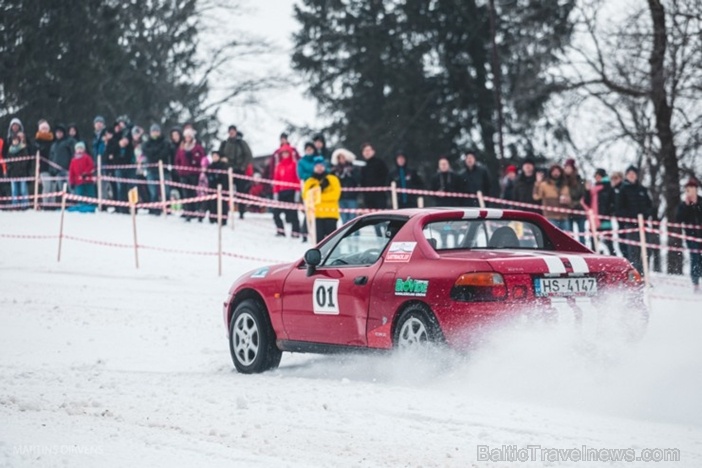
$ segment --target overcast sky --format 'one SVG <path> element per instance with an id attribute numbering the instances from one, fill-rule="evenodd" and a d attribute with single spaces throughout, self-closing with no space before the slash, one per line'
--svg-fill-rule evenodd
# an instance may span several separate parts
<path id="1" fill-rule="evenodd" d="M 223 138 L 227 124 L 234 123 L 245 134 L 245 138 L 256 155 L 271 153 L 278 145 L 278 137 L 288 121 L 298 125 L 308 125 L 314 128 L 318 123 L 316 105 L 312 99 L 304 97 L 304 87 L 292 87 L 260 94 L 261 104 L 255 108 L 242 104 L 224 106 L 219 115 L 224 125 L 219 134 Z M 241 4 L 240 12 L 232 18 L 231 30 L 242 30 L 258 36 L 272 43 L 275 47 L 271 52 L 271 56 L 252 60 L 245 68 L 257 73 L 269 72 L 284 75 L 292 75 L 290 60 L 292 44 L 292 35 L 298 26 L 293 17 L 294 0 L 240 0 Z M 305 140 L 312 137 L 308 136 L 293 136 L 291 142 L 301 150 Z"/>

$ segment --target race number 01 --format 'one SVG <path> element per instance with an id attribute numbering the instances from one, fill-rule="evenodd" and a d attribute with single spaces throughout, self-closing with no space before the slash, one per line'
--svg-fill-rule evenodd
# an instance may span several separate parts
<path id="1" fill-rule="evenodd" d="M 315 314 L 339 315 L 338 298 L 338 292 L 339 280 L 316 279 L 313 288 L 313 310 Z"/>

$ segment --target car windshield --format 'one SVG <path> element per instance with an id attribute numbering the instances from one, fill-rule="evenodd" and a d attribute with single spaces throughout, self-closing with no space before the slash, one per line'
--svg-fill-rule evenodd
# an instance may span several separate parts
<path id="1" fill-rule="evenodd" d="M 429 223 L 424 227 L 423 232 L 425 237 L 435 250 L 484 249 L 543 249 L 548 242 L 541 228 L 531 222 L 499 219 L 500 220 L 455 220 Z"/>

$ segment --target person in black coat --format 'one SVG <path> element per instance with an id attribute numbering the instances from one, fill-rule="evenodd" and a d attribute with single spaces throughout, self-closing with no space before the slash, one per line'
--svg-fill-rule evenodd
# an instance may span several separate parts
<path id="1" fill-rule="evenodd" d="M 534 160 L 530 158 L 526 158 L 522 164 L 520 173 L 514 183 L 513 194 L 513 201 L 535 205 L 535 209 L 531 209 L 521 206 L 515 207 L 521 210 L 531 211 L 540 213 L 540 203 L 533 199 L 534 186 L 536 181 L 536 168 Z"/>
<path id="2" fill-rule="evenodd" d="M 685 235 L 698 239 L 702 239 L 702 201 L 698 194 L 699 183 L 692 178 L 685 186 L 685 199 L 679 205 L 677 209 L 676 218 L 677 222 L 686 224 L 684 231 Z M 702 290 L 700 288 L 700 278 L 702 275 L 702 247 L 702 241 L 686 239 L 686 243 L 690 251 L 691 275 L 694 291 L 699 294 Z"/>
<path id="3" fill-rule="evenodd" d="M 229 168 L 227 159 L 222 157 L 218 151 L 212 151 L 211 155 L 212 163 L 208 166 L 207 170 L 208 188 L 215 190 L 221 185 L 223 193 L 228 189 L 228 175 L 226 172 Z M 217 199 L 207 201 L 210 223 L 217 223 Z M 229 211 L 229 204 L 227 199 L 223 194 L 222 209 L 223 224 L 227 224 L 227 218 Z"/>
<path id="4" fill-rule="evenodd" d="M 476 195 L 480 191 L 485 196 L 490 196 L 491 192 L 491 181 L 487 169 L 477 162 L 475 154 L 470 150 L 465 156 L 465 167 L 464 171 L 460 173 L 461 185 L 461 192 L 468 194 Z M 465 206 L 478 207 L 480 201 L 476 198 L 466 198 Z"/>
<path id="5" fill-rule="evenodd" d="M 415 169 L 408 167 L 407 158 L 403 151 L 399 151 L 396 155 L 396 166 L 389 176 L 391 182 L 395 181 L 397 189 L 422 189 L 425 185 Z M 417 195 L 399 191 L 397 195 L 398 203 L 398 208 L 417 208 Z"/>
<path id="6" fill-rule="evenodd" d="M 375 155 L 375 150 L 370 143 L 365 143 L 361 148 L 363 157 L 367 163 L 361 170 L 360 185 L 363 187 L 387 187 L 388 183 L 388 169 L 386 164 Z M 387 209 L 387 194 L 383 191 L 363 192 L 364 207 L 368 209 L 379 209 L 377 210 Z"/>
<path id="7" fill-rule="evenodd" d="M 142 153 L 146 159 L 146 161 L 149 166 L 146 170 L 146 177 L 147 181 L 151 182 L 148 187 L 150 202 L 155 202 L 159 201 L 160 186 L 154 182 L 160 181 L 158 163 L 161 162 L 164 168 L 164 180 L 166 177 L 166 168 L 169 163 L 170 155 L 170 150 L 169 145 L 162 135 L 160 126 L 157 123 L 150 126 L 150 132 L 149 139 L 142 144 Z M 161 214 L 161 209 L 149 209 L 150 214 Z M 165 196 L 168 201 L 169 197 L 169 186 L 165 185 Z"/>
<path id="8" fill-rule="evenodd" d="M 613 225 L 611 219 L 601 219 L 600 216 L 613 216 L 615 208 L 615 193 L 605 169 L 598 168 L 594 175 L 595 184 L 589 188 L 591 204 L 595 217 L 596 226 L 598 231 L 605 233 L 604 242 L 608 249 L 611 255 L 615 255 L 614 243 L 611 234 Z"/>
<path id="9" fill-rule="evenodd" d="M 459 177 L 451 168 L 450 162 L 446 156 L 441 156 L 438 162 L 438 172 L 432 177 L 431 184 L 431 190 L 435 191 L 451 193 L 459 193 L 461 188 L 461 181 Z M 464 198 L 448 196 L 440 196 L 436 195 L 435 200 L 436 206 L 456 207 L 464 205 Z"/>
<path id="10" fill-rule="evenodd" d="M 618 217 L 631 219 L 628 221 L 621 221 L 619 224 L 621 229 L 630 229 L 635 228 L 638 224 L 634 221 L 640 213 L 646 219 L 652 217 L 652 203 L 647 189 L 640 184 L 638 178 L 639 175 L 637 167 L 629 166 L 625 173 L 625 177 L 626 181 L 622 183 L 619 193 L 616 199 L 616 205 L 615 212 Z M 640 273 L 643 273 L 643 265 L 641 257 L 641 249 L 640 245 L 629 244 L 625 250 L 624 255 Z M 623 235 L 626 240 L 639 242 L 639 232 L 630 232 Z"/>

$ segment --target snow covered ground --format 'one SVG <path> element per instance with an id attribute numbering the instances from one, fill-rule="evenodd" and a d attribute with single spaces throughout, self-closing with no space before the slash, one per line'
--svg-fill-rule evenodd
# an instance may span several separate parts
<path id="1" fill-rule="evenodd" d="M 443 355 L 441 364 L 400 356 L 338 356 L 284 355 L 280 369 L 263 375 L 245 376 L 233 372 L 220 308 L 232 279 L 263 263 L 226 257 L 223 278 L 217 278 L 217 258 L 140 250 L 141 269 L 134 269 L 132 250 L 65 240 L 62 262 L 56 263 L 57 239 L 2 239 L 0 261 L 0 466 L 21 467 L 228 466 L 548 466 L 541 460 L 516 463 L 478 461 L 478 445 L 491 447 L 539 445 L 544 448 L 679 448 L 681 463 L 650 463 L 657 466 L 702 466 L 702 306 L 694 301 L 685 280 L 661 279 L 656 291 L 680 300 L 653 299 L 650 331 L 641 343 L 631 346 L 581 340 L 570 328 L 512 328 L 495 332 L 489 344 L 469 357 Z M 287 260 L 300 256 L 306 247 L 296 241 L 274 239 L 272 222 L 263 214 L 237 223 L 236 230 L 224 230 L 224 251 L 263 258 Z M 142 215 L 138 218 L 140 244 L 187 250 L 216 251 L 216 227 Z M 66 216 L 66 235 L 126 244 L 132 242 L 129 216 L 70 214 Z M 0 234 L 57 234 L 58 213 L 0 213 Z M 557 463 L 549 466 L 642 466 L 646 463 Z"/>

